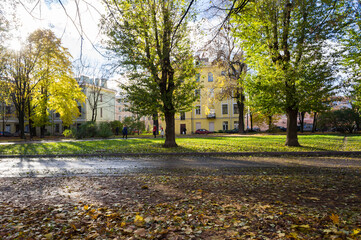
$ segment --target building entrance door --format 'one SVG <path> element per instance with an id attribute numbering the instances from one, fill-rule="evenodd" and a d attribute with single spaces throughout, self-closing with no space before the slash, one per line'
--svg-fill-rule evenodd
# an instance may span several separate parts
<path id="1" fill-rule="evenodd" d="M 183 131 L 184 133 L 184 129 L 186 129 L 186 124 L 180 124 L 180 133 L 183 134 L 184 134 Z"/>

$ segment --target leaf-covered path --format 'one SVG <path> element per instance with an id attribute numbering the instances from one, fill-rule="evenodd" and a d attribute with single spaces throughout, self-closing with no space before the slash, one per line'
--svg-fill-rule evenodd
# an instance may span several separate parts
<path id="1" fill-rule="evenodd" d="M 234 163 L 238 161 L 267 163 L 267 166 L 221 167 L 228 158 L 219 158 L 218 167 L 194 167 L 155 168 L 151 171 L 142 171 L 114 176 L 88 177 L 77 176 L 57 177 L 12 177 L 0 178 L 0 239 L 361 239 L 361 169 L 359 165 L 360 158 L 234 158 L 227 160 Z"/>

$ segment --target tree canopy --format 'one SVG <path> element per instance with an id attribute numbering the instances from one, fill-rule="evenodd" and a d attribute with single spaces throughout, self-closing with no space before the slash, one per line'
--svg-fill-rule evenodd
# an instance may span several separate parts
<path id="1" fill-rule="evenodd" d="M 254 92 L 255 96 L 261 96 L 258 100 L 262 102 L 262 106 L 269 106 L 269 101 L 274 101 L 276 96 L 278 109 L 287 114 L 287 136 L 286 145 L 293 146 L 299 146 L 297 135 L 297 114 L 302 103 L 308 100 L 310 96 L 305 95 L 305 86 L 313 85 L 318 89 L 324 88 L 328 90 L 319 95 L 324 96 L 325 92 L 329 92 L 333 88 L 325 88 L 334 80 L 330 77 L 325 78 L 320 82 L 321 76 L 309 78 L 304 74 L 310 74 L 315 67 L 328 68 L 335 59 L 330 53 L 333 41 L 340 35 L 347 24 L 347 13 L 345 12 L 344 1 L 325 1 L 319 0 L 315 1 L 305 0 L 294 1 L 288 0 L 275 1 L 269 0 L 263 0 L 248 3 L 244 10 L 237 15 L 233 15 L 232 20 L 238 24 L 235 33 L 242 43 L 246 54 L 245 61 L 252 68 L 254 77 L 250 78 L 253 82 L 248 84 L 250 88 L 249 92 Z"/>
<path id="2" fill-rule="evenodd" d="M 127 69 L 129 82 L 122 86 L 132 107 L 130 110 L 141 115 L 152 115 L 158 112 L 164 114 L 166 123 L 165 140 L 164 147 L 172 147 L 176 146 L 175 138 L 174 115 L 178 112 L 189 110 L 196 97 L 194 91 L 198 87 L 194 78 L 195 73 L 193 56 L 190 47 L 187 23 L 191 15 L 184 16 L 188 9 L 187 1 L 174 0 L 168 1 L 163 0 L 149 1 L 145 0 L 137 1 L 129 0 L 111 1 L 106 2 L 108 17 L 104 19 L 105 32 L 108 37 L 107 46 L 117 59 L 116 65 Z"/>

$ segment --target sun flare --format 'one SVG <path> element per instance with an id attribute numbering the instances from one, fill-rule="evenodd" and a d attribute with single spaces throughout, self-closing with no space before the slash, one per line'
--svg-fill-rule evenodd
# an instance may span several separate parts
<path id="1" fill-rule="evenodd" d="M 20 40 L 18 39 L 13 39 L 9 44 L 9 48 L 12 50 L 16 51 L 20 51 L 22 47 L 22 44 Z"/>

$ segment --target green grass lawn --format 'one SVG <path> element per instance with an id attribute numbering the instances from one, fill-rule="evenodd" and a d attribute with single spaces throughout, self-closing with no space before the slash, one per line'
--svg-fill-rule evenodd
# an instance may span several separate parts
<path id="1" fill-rule="evenodd" d="M 252 135 L 251 136 L 229 137 L 225 136 L 213 137 L 201 137 L 177 138 L 178 148 L 167 149 L 162 147 L 164 140 L 159 138 L 155 139 L 151 138 L 131 139 L 125 140 L 121 139 L 113 140 L 83 141 L 60 142 L 50 143 L 34 143 L 26 144 L 0 145 L 0 154 L 4 155 L 33 154 L 85 154 L 102 152 L 111 153 L 160 153 L 183 152 L 275 152 L 296 151 L 300 152 L 309 151 L 361 151 L 361 136 L 349 136 L 344 140 L 344 136 L 334 135 L 299 135 L 299 141 L 302 147 L 285 147 L 286 135 Z"/>

